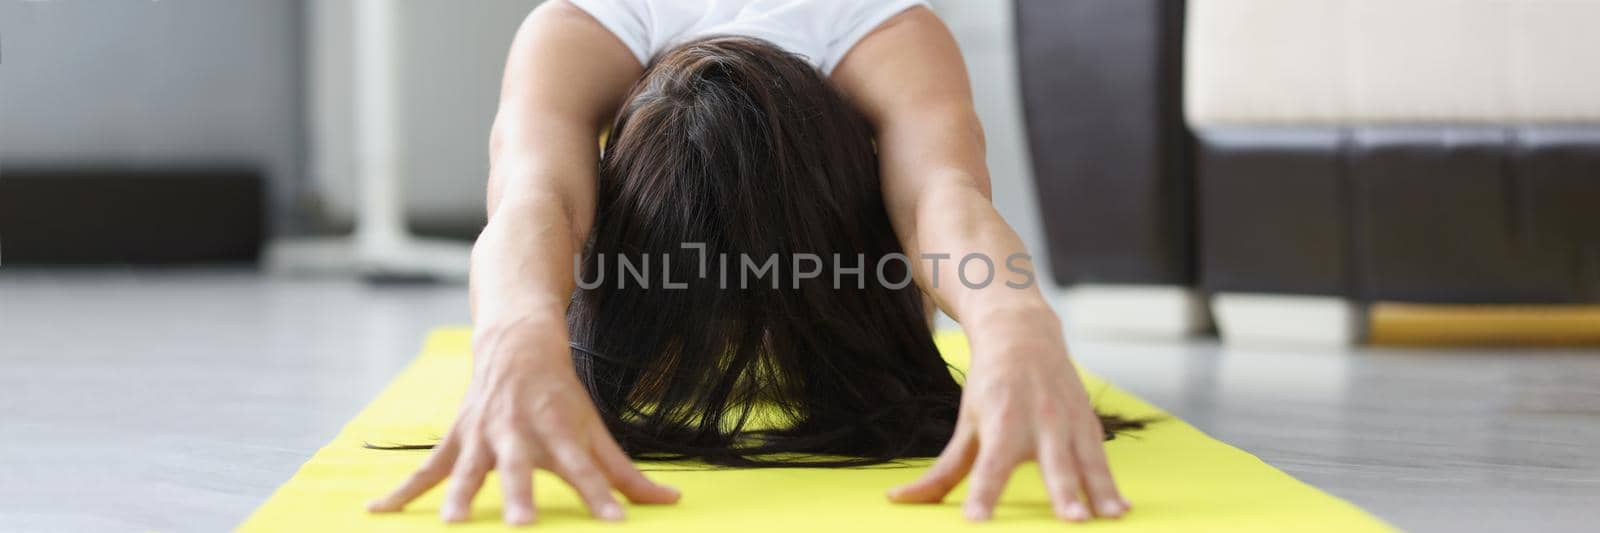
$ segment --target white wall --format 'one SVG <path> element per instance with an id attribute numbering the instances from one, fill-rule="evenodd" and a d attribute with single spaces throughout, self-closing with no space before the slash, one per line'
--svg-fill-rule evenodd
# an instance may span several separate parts
<path id="1" fill-rule="evenodd" d="M 0 169 L 33 166 L 152 166 L 231 163 L 255 165 L 261 168 L 280 207 L 300 190 L 303 163 L 300 1 L 294 0 L 223 2 L 212 0 L 112 1 L 60 0 L 40 1 L 0 0 Z"/>

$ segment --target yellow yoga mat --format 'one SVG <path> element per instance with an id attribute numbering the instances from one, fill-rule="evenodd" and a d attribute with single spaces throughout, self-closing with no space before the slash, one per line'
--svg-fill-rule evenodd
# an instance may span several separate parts
<path id="1" fill-rule="evenodd" d="M 668 506 L 629 506 L 627 521 L 619 524 L 592 521 L 572 491 L 545 471 L 537 474 L 535 491 L 540 517 L 535 529 L 678 532 L 719 531 L 938 531 L 978 528 L 989 530 L 1064 530 L 1071 527 L 1131 531 L 1218 530 L 1237 531 L 1389 531 L 1390 527 L 1352 505 L 1298 481 L 1249 454 L 1225 444 L 1094 376 L 1084 375 L 1092 396 L 1101 411 L 1135 417 L 1167 417 L 1148 428 L 1108 442 L 1108 453 L 1115 476 L 1134 509 L 1123 519 L 1071 525 L 1054 518 L 1038 472 L 1031 464 L 1016 472 L 992 522 L 972 525 L 963 520 L 959 505 L 965 489 L 959 489 L 942 505 L 897 505 L 886 502 L 884 490 L 916 478 L 932 460 L 906 461 L 906 465 L 843 469 L 710 469 L 677 464 L 640 464 L 652 478 L 683 490 L 681 502 Z M 244 531 L 283 532 L 328 531 L 448 531 L 501 528 L 499 483 L 491 477 L 476 501 L 471 523 L 445 526 L 436 517 L 442 489 L 435 489 L 399 514 L 369 515 L 363 509 L 364 502 L 389 491 L 419 465 L 426 452 L 365 449 L 363 443 L 432 443 L 446 429 L 465 390 L 470 372 L 470 329 L 444 328 L 431 333 L 419 358 L 287 482 L 240 527 Z M 940 348 L 955 365 L 964 366 L 969 356 L 965 338 L 959 333 L 940 333 Z"/>

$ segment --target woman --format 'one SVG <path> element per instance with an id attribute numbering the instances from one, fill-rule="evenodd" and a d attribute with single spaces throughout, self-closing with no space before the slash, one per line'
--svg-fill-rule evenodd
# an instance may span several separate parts
<path id="1" fill-rule="evenodd" d="M 970 520 L 988 520 L 1012 470 L 1024 461 L 1039 460 L 1057 515 L 1066 520 L 1120 516 L 1128 510 L 1107 469 L 1102 442 L 1107 425 L 1095 413 L 1068 357 L 1059 322 L 1033 283 L 973 283 L 953 261 L 883 261 L 883 257 L 984 257 L 1013 267 L 1024 247 L 991 206 L 983 140 L 959 52 L 947 29 L 919 0 L 756 0 L 742 1 L 552 0 L 530 14 L 513 44 L 491 142 L 490 219 L 472 254 L 475 374 L 457 421 L 422 467 L 394 492 L 369 504 L 373 512 L 395 511 L 448 477 L 442 519 L 462 521 L 490 469 L 500 472 L 507 524 L 534 520 L 530 473 L 549 469 L 574 487 L 598 519 L 622 519 L 613 488 L 635 503 L 668 504 L 680 494 L 641 475 L 628 457 L 690 457 L 728 464 L 770 464 L 772 452 L 826 457 L 810 464 L 855 464 L 938 454 L 924 476 L 887 494 L 895 503 L 938 503 L 963 479 L 970 479 L 964 513 Z M 974 352 L 964 391 L 939 362 L 923 313 L 925 299 L 962 323 Z M 733 266 L 708 274 L 707 264 L 733 256 Z M 603 155 L 594 140 L 610 124 L 611 136 Z M 653 257 L 659 272 L 640 275 L 637 266 Z M 746 268 L 771 259 L 782 268 Z"/>

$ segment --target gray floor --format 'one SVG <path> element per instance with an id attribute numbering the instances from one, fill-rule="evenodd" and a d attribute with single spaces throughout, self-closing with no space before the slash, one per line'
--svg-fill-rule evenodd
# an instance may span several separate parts
<path id="1" fill-rule="evenodd" d="M 450 287 L 373 287 L 350 281 L 285 281 L 241 273 L 202 271 L 57 273 L 0 271 L 0 531 L 218 531 L 235 526 L 411 358 L 428 326 L 466 321 L 464 292 Z M 1073 348 L 1083 364 L 1217 436 L 1412 531 L 1593 530 L 1600 498 L 1600 352 L 1573 350 L 1399 351 L 1231 351 L 1206 340 L 1176 343 L 1077 342 Z"/>

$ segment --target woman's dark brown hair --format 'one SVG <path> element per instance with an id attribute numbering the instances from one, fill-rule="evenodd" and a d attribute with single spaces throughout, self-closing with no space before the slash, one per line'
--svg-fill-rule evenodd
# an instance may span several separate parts
<path id="1" fill-rule="evenodd" d="M 934 343 L 916 285 L 891 287 L 881 281 L 910 279 L 906 261 L 887 261 L 880 277 L 879 260 L 903 252 L 885 211 L 871 126 L 843 95 L 807 62 L 760 40 L 718 36 L 682 45 L 655 58 L 628 96 L 613 125 L 600 162 L 596 220 L 579 269 L 581 286 L 572 299 L 568 317 L 576 369 L 613 435 L 627 452 L 640 459 L 695 459 L 736 466 L 855 465 L 937 455 L 952 435 L 962 391 Z M 795 259 L 800 253 L 822 258 L 820 276 L 803 277 Z M 752 267 L 776 257 L 776 268 L 757 278 Z M 619 264 L 648 265 L 648 276 L 633 276 Z M 1123 427 L 1116 419 L 1106 419 L 1107 428 Z"/>

